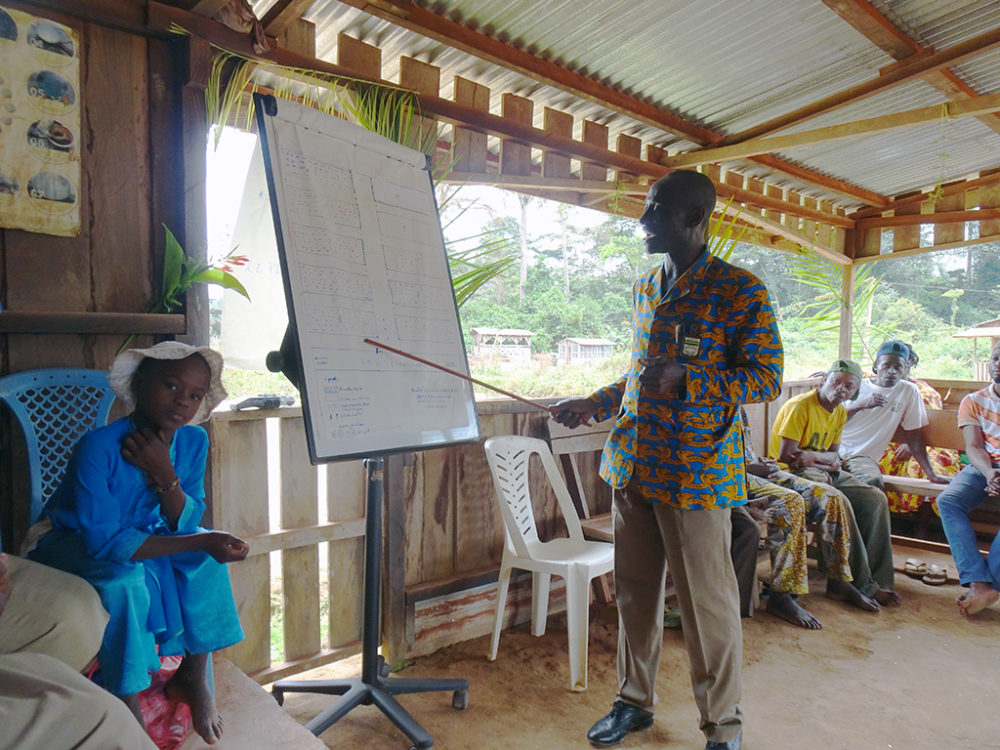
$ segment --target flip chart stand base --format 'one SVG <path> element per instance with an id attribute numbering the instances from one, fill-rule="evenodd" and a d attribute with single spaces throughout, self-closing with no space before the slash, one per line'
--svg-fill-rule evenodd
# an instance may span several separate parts
<path id="1" fill-rule="evenodd" d="M 465 709 L 468 698 L 468 681 L 459 679 L 390 678 L 383 658 L 378 655 L 380 615 L 381 511 L 382 507 L 384 458 L 380 456 L 364 460 L 367 476 L 364 599 L 362 641 L 362 672 L 360 677 L 349 679 L 302 681 L 282 680 L 272 685 L 272 692 L 279 705 L 283 703 L 285 692 L 304 692 L 342 696 L 305 725 L 315 736 L 319 735 L 358 705 L 376 705 L 409 739 L 415 748 L 431 748 L 434 740 L 423 728 L 392 696 L 399 694 L 444 691 L 453 691 L 452 705 L 457 709 Z"/>

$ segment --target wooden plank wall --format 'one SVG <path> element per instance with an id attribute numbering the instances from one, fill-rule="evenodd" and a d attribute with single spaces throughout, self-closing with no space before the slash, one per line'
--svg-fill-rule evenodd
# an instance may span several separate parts
<path id="1" fill-rule="evenodd" d="M 0 228 L 0 302 L 5 310 L 16 312 L 143 312 L 158 277 L 154 252 L 159 221 L 184 215 L 183 158 L 164 134 L 180 130 L 181 107 L 163 107 L 163 93 L 180 86 L 176 49 L 187 44 L 142 37 L 23 3 L 11 2 L 12 7 L 71 26 L 79 35 L 81 59 L 80 103 L 82 132 L 78 137 L 81 165 L 80 204 L 82 229 L 77 237 L 60 237 Z M 0 374 L 45 367 L 107 368 L 126 335 L 11 333 L 0 335 Z M 26 492 L 27 481 L 21 468 L 26 460 L 7 415 L 0 415 L 4 448 L 0 453 L 0 529 L 6 546 L 23 535 L 27 522 L 22 506 L 12 500 Z M 139 336 L 136 344 L 149 344 L 149 336 Z"/>

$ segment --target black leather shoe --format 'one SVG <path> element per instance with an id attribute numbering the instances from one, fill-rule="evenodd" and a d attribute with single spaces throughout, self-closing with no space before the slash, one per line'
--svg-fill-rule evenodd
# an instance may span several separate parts
<path id="1" fill-rule="evenodd" d="M 727 742 L 719 742 L 709 741 L 706 745 L 706 750 L 741 750 L 742 746 L 741 741 L 741 734 L 739 734 L 735 737 Z"/>
<path id="2" fill-rule="evenodd" d="M 593 745 L 603 747 L 615 745 L 621 742 L 628 732 L 648 728 L 653 722 L 653 714 L 636 706 L 624 702 L 620 700 L 615 700 L 611 712 L 594 724 L 586 736 Z"/>

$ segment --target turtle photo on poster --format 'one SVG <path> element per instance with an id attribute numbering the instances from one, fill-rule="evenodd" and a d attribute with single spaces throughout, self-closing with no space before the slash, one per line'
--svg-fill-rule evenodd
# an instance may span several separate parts
<path id="1" fill-rule="evenodd" d="M 76 236 L 80 230 L 80 134 L 81 122 L 79 37 L 73 29 L 53 21 L 0 5 L 0 121 L 0 226 L 59 236 Z"/>

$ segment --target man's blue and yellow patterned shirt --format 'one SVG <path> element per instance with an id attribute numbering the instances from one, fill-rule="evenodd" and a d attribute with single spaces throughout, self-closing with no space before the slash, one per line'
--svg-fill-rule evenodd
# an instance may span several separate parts
<path id="1" fill-rule="evenodd" d="M 719 508 L 742 504 L 746 501 L 742 437 L 738 415 L 741 404 L 774 400 L 780 392 L 784 352 L 766 288 L 754 275 L 721 260 L 705 251 L 669 289 L 664 288 L 661 266 L 633 285 L 634 340 L 630 370 L 622 378 L 588 397 L 597 405 L 596 420 L 618 415 L 603 451 L 600 474 L 613 487 L 624 488 L 633 477 L 649 499 L 685 509 Z M 686 366 L 686 379 L 677 393 L 653 394 L 639 389 L 639 358 L 647 356 L 675 358 Z"/>

